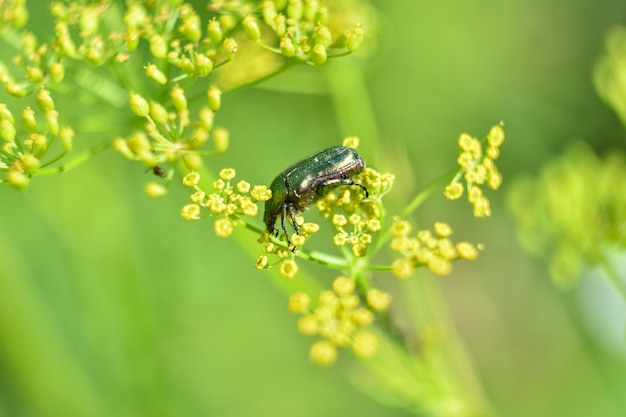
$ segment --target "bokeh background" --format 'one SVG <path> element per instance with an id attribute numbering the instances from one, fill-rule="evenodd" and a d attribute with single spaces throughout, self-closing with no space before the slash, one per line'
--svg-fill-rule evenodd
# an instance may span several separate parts
<path id="1" fill-rule="evenodd" d="M 626 23 L 626 4 L 623 0 L 372 1 L 375 21 L 360 57 L 332 61 L 323 68 L 292 73 L 257 88 L 225 97 L 218 123 L 231 131 L 230 152 L 206 161 L 215 169 L 234 165 L 240 177 L 257 184 L 268 184 L 283 166 L 352 134 L 361 136 L 363 157 L 382 171 L 393 171 L 398 179 L 390 200 L 399 205 L 455 164 L 457 135 L 464 131 L 480 137 L 502 119 L 507 135 L 499 165 L 505 177 L 502 191 L 490 194 L 494 216 L 486 220 L 472 219 L 470 205 L 433 196 L 412 219 L 424 228 L 439 220 L 450 222 L 459 238 L 483 242 L 487 249 L 476 262 L 455 265 L 454 274 L 439 281 L 452 316 L 473 358 L 492 406 L 501 416 L 577 416 L 612 417 L 626 415 L 626 350 L 624 346 L 624 308 L 595 271 L 589 271 L 579 288 L 564 293 L 551 284 L 544 262 L 528 257 L 516 240 L 514 225 L 503 203 L 509 183 L 522 173 L 534 172 L 576 140 L 583 140 L 599 151 L 626 146 L 625 128 L 594 91 L 592 69 L 602 53 L 604 37 L 611 26 Z M 211 222 L 185 222 L 178 213 L 189 191 L 174 183 L 165 199 L 149 199 L 142 190 L 149 174 L 110 151 L 61 176 L 35 179 L 29 189 L 20 193 L 4 185 L 0 193 L 0 416 L 320 416 L 405 416 L 408 411 L 376 402 L 344 377 L 351 360 L 346 354 L 332 370 L 315 368 L 307 358 L 310 341 L 296 333 L 295 318 L 286 311 L 286 298 L 265 272 L 255 271 L 252 259 L 233 240 L 214 237 Z M 337 94 L 337 84 L 348 91 L 354 83 L 366 86 L 366 96 Z M 30 2 L 31 21 L 46 20 L 47 13 L 37 2 Z M 299 80 L 307 80 L 296 94 L 283 87 Z M 383 150 L 367 144 L 377 141 L 385 145 Z M 330 284 L 334 274 L 319 277 Z"/>

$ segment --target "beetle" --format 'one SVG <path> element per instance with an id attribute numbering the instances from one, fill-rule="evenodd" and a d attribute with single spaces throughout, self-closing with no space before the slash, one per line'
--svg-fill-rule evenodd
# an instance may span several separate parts
<path id="1" fill-rule="evenodd" d="M 331 189 L 341 185 L 355 185 L 364 190 L 366 198 L 370 195 L 365 185 L 353 181 L 353 178 L 365 169 L 365 163 L 354 148 L 343 146 L 333 146 L 316 153 L 290 166 L 280 173 L 273 181 L 270 187 L 272 194 L 271 199 L 265 202 L 264 222 L 269 233 L 278 236 L 278 230 L 275 226 L 276 220 L 280 215 L 282 229 L 287 236 L 287 242 L 290 243 L 285 224 L 285 219 L 288 214 L 295 230 L 299 235 L 299 227 L 296 221 L 295 216 L 305 211 L 313 204 L 328 193 Z"/>

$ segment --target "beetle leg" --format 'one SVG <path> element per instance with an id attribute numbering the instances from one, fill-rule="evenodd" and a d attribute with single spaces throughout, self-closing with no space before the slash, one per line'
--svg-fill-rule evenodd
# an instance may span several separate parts
<path id="1" fill-rule="evenodd" d="M 369 197 L 369 193 L 367 189 L 363 184 L 355 182 L 353 179 L 349 178 L 345 179 L 339 178 L 340 179 L 336 179 L 328 180 L 321 184 L 321 186 L 327 187 L 326 186 L 349 185 L 354 185 L 358 186 L 362 189 L 363 189 L 366 195 L 365 199 Z"/>

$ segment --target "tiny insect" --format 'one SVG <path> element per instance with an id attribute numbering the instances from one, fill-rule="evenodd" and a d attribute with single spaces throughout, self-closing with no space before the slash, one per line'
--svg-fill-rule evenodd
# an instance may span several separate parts
<path id="1" fill-rule="evenodd" d="M 161 178 L 165 178 L 166 176 L 166 170 L 158 165 L 151 168 L 150 168 L 154 174 L 155 175 L 160 177 Z"/>
<path id="2" fill-rule="evenodd" d="M 290 166 L 279 174 L 271 184 L 272 198 L 265 203 L 264 221 L 268 232 L 277 237 L 279 231 L 275 226 L 277 217 L 281 216 L 281 227 L 287 237 L 288 246 L 291 244 L 285 225 L 285 219 L 288 215 L 297 234 L 301 231 L 294 217 L 306 210 L 313 204 L 328 193 L 332 188 L 342 185 L 354 185 L 364 189 L 366 199 L 370 194 L 365 186 L 352 179 L 365 169 L 365 163 L 354 148 L 343 146 L 334 146 L 312 155 Z"/>

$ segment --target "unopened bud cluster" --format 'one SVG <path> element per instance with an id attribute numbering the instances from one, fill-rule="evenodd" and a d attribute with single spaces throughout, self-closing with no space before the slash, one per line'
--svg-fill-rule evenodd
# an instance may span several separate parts
<path id="1" fill-rule="evenodd" d="M 393 239 L 391 243 L 391 249 L 403 255 L 403 257 L 395 260 L 392 264 L 391 270 L 397 277 L 405 279 L 411 277 L 417 267 L 425 266 L 436 275 L 448 275 L 452 270 L 452 261 L 459 259 L 473 260 L 478 256 L 479 248 L 469 242 L 460 242 L 455 244 L 449 239 L 453 231 L 448 224 L 440 222 L 434 224 L 434 233 L 429 230 L 419 230 L 416 235 L 411 236 L 411 224 L 407 221 L 395 218 L 392 227 Z"/>
<path id="2" fill-rule="evenodd" d="M 56 109 L 51 93 L 42 87 L 37 93 L 36 98 L 37 110 L 27 107 L 23 108 L 18 120 L 4 103 L 0 103 L 0 134 L 1 140 L 0 165 L 0 182 L 6 182 L 18 189 L 26 188 L 29 184 L 32 176 L 37 175 L 41 168 L 60 158 L 72 148 L 74 133 L 71 128 L 59 125 L 59 114 Z"/>
<path id="3" fill-rule="evenodd" d="M 489 217 L 491 213 L 490 202 L 484 194 L 481 186 L 485 185 L 494 190 L 498 189 L 502 182 L 502 175 L 497 168 L 494 161 L 499 157 L 500 149 L 505 137 L 504 131 L 501 124 L 492 127 L 484 141 L 480 141 L 466 133 L 461 134 L 458 141 L 460 152 L 457 161 L 462 170 L 462 175 L 465 185 L 460 180 L 460 174 L 447 186 L 444 192 L 446 198 L 453 200 L 461 197 L 467 187 L 468 201 L 472 204 L 475 217 Z"/>
<path id="4" fill-rule="evenodd" d="M 309 294 L 303 293 L 295 293 L 290 296 L 288 305 L 290 311 L 301 315 L 298 324 L 298 329 L 301 334 L 321 337 L 310 348 L 310 357 L 313 362 L 321 366 L 330 366 L 337 360 L 339 348 L 351 348 L 356 355 L 362 358 L 372 358 L 377 352 L 379 343 L 378 338 L 368 327 L 374 323 L 376 317 L 375 312 L 386 310 L 391 302 L 391 296 L 377 289 L 371 288 L 363 297 L 358 294 L 354 279 L 346 276 L 339 276 L 333 281 L 332 290 L 321 291 L 314 306 Z"/>
<path id="5" fill-rule="evenodd" d="M 129 159 L 139 161 L 149 167 L 165 170 L 161 177 L 167 178 L 171 177 L 173 168 L 180 160 L 189 171 L 197 170 L 202 164 L 201 155 L 207 155 L 221 153 L 228 149 L 228 131 L 220 127 L 214 127 L 215 112 L 221 108 L 221 91 L 213 86 L 208 89 L 205 104 L 197 112 L 191 121 L 186 96 L 184 90 L 178 86 L 173 86 L 170 90 L 171 107 L 167 108 L 155 100 L 149 100 L 136 93 L 131 93 L 129 97 L 130 107 L 136 115 L 146 120 L 145 130 L 136 132 L 128 138 L 115 138 L 113 148 Z M 205 143 L 212 142 L 212 149 L 208 151 L 204 149 Z"/>
<path id="6" fill-rule="evenodd" d="M 216 235 L 222 237 L 230 237 L 235 227 L 241 223 L 239 219 L 242 216 L 255 217 L 258 213 L 257 202 L 262 202 L 271 198 L 271 191 L 264 186 L 251 186 L 248 182 L 241 180 L 235 183 L 234 179 L 237 173 L 231 167 L 220 170 L 219 177 L 212 185 L 212 192 L 207 192 L 199 185 L 200 175 L 196 172 L 189 173 L 183 179 L 183 184 L 194 189 L 190 197 L 192 203 L 185 205 L 181 210 L 180 215 L 187 220 L 197 220 L 205 216 L 214 218 L 214 230 Z"/>

